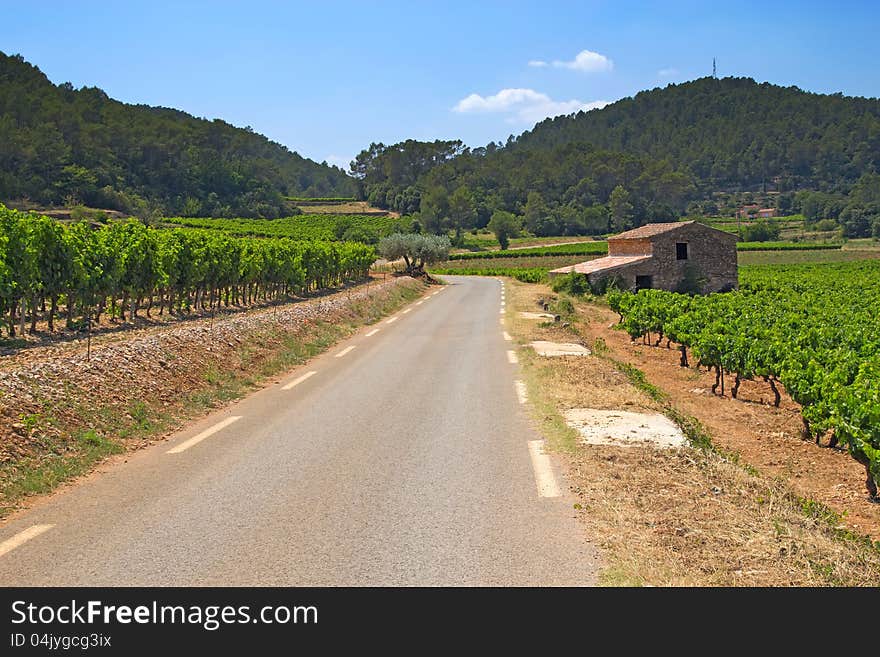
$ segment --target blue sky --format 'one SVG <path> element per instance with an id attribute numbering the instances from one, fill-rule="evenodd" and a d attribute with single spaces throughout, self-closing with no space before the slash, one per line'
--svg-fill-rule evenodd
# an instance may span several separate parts
<path id="1" fill-rule="evenodd" d="M 880 38 L 880 2 L 707 2 L 552 2 L 419 2 L 271 2 L 260 0 L 245 2 L 101 2 L 0 0 L 0 51 L 18 53 L 41 68 L 53 82 L 100 87 L 113 97 L 128 102 L 166 106 L 252 128 L 308 157 L 342 165 L 373 140 L 391 143 L 405 139 L 459 138 L 475 147 L 527 130 L 543 116 L 592 107 L 648 89 L 709 74 L 713 56 L 717 58 L 719 75 L 745 76 L 814 91 L 876 97 L 880 94 Z"/>

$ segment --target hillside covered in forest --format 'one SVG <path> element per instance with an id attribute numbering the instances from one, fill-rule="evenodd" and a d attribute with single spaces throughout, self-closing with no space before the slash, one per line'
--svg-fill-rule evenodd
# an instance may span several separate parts
<path id="1" fill-rule="evenodd" d="M 204 120 L 174 109 L 126 104 L 112 99 L 99 88 L 74 89 L 69 83 L 54 85 L 40 70 L 20 57 L 0 53 L 0 201 L 28 200 L 41 205 L 82 204 L 132 213 L 158 212 L 170 215 L 274 217 L 289 213 L 284 202 L 284 196 L 349 196 L 355 191 L 351 179 L 340 169 L 311 161 L 247 128 L 237 128 L 221 120 Z"/>
<path id="2" fill-rule="evenodd" d="M 809 188 L 824 191 L 844 191 L 865 173 L 880 170 L 880 99 L 809 93 L 795 87 L 783 87 L 747 78 L 705 78 L 642 92 L 597 110 L 544 120 L 517 138 L 512 148 L 530 151 L 550 149 L 573 143 L 587 143 L 599 148 L 670 160 L 675 166 L 688 167 L 702 184 L 712 189 L 750 189 L 758 192 L 763 186 L 779 191 Z"/>
<path id="3" fill-rule="evenodd" d="M 751 192 L 773 194 L 779 213 L 803 212 L 809 219 L 838 221 L 848 236 L 866 236 L 880 228 L 880 175 L 880 100 L 815 94 L 743 78 L 705 78 L 647 91 L 597 110 L 548 119 L 509 141 L 469 150 L 457 141 L 417 142 L 411 140 L 391 145 L 373 144 L 358 155 L 351 170 L 359 182 L 361 195 L 376 205 L 405 213 L 420 212 L 423 224 L 430 229 L 484 226 L 497 209 L 522 216 L 526 228 L 539 235 L 599 233 L 686 215 L 718 214 L 718 193 L 725 192 L 729 205 L 745 200 Z"/>

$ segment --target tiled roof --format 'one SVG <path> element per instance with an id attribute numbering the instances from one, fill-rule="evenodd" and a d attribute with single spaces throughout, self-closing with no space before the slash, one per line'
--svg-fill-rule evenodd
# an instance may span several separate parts
<path id="1" fill-rule="evenodd" d="M 694 224 L 694 221 L 686 221 L 682 222 L 660 223 L 654 223 L 646 224 L 638 228 L 627 231 L 608 238 L 610 239 L 634 239 L 651 237 L 663 233 L 689 225 Z"/>
<path id="2" fill-rule="evenodd" d="M 565 274 L 573 272 L 583 274 L 591 274 L 596 272 L 615 268 L 651 259 L 651 255 L 636 255 L 634 256 L 607 256 L 572 265 L 559 268 L 551 271 L 550 273 L 557 274 Z"/>

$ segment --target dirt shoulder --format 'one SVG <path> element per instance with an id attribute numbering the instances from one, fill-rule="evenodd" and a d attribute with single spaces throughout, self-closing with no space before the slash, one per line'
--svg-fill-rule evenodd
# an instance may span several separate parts
<path id="1" fill-rule="evenodd" d="M 264 384 L 267 379 L 292 369 L 363 326 L 374 322 L 421 294 L 424 284 L 410 278 L 392 278 L 385 282 L 366 284 L 323 297 L 209 319 L 180 322 L 105 336 L 93 343 L 90 357 L 80 342 L 27 350 L 18 355 L 5 357 L 0 374 L 0 517 L 21 505 L 28 496 L 49 492 L 60 483 L 89 471 L 96 463 L 109 456 L 148 445 L 184 425 L 188 420 L 237 399 Z"/>
<path id="2" fill-rule="evenodd" d="M 690 393 L 688 405 L 665 379 L 656 380 L 646 363 L 633 359 L 634 366 L 646 365 L 645 380 L 639 383 L 638 370 L 627 370 L 628 337 L 608 328 L 613 321 L 606 309 L 584 304 L 558 324 L 521 319 L 517 312 L 538 310 L 537 300 L 555 297 L 547 287 L 507 281 L 508 299 L 507 327 L 518 345 L 536 422 L 565 461 L 569 485 L 579 500 L 576 508 L 588 538 L 601 547 L 605 561 L 601 581 L 607 585 L 783 586 L 856 585 L 876 586 L 880 581 L 880 551 L 866 540 L 850 535 L 837 517 L 805 499 L 818 499 L 761 467 L 750 468 L 748 453 L 738 457 L 713 449 L 691 446 L 667 449 L 644 446 L 587 445 L 563 422 L 562 413 L 571 408 L 615 409 L 639 412 L 665 412 L 686 423 L 692 436 L 708 435 L 715 444 L 727 450 L 735 446 L 722 438 L 726 424 L 716 424 L 712 417 L 717 411 L 702 394 Z M 595 350 L 592 356 L 540 357 L 526 345 L 531 341 L 579 342 Z M 702 388 L 700 380 L 681 384 Z M 784 416 L 792 410 L 784 406 L 778 413 Z M 763 430 L 771 432 L 772 421 L 768 421 Z M 742 403 L 748 409 L 765 408 Z"/>

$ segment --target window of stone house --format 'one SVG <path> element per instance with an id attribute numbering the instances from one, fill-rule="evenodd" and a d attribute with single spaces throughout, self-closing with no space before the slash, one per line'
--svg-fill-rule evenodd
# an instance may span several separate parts
<path id="1" fill-rule="evenodd" d="M 676 260 L 688 260 L 688 244 L 679 242 L 680 243 L 676 243 Z"/>

